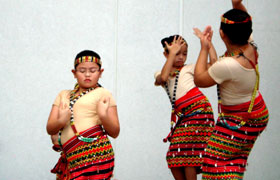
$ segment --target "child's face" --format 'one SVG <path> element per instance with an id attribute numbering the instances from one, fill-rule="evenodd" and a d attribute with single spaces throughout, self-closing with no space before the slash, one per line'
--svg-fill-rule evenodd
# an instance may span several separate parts
<path id="1" fill-rule="evenodd" d="M 173 66 L 176 67 L 182 67 L 185 63 L 187 56 L 188 49 L 187 45 L 183 45 L 185 46 L 182 46 L 180 50 L 176 55 L 175 60 Z"/>
<path id="2" fill-rule="evenodd" d="M 93 87 L 98 83 L 99 78 L 100 78 L 103 71 L 103 69 L 100 69 L 98 65 L 99 64 L 97 64 L 93 62 L 83 62 L 78 65 L 75 70 L 72 70 L 73 73 L 75 78 L 76 78 L 78 83 L 81 88 L 85 89 Z"/>

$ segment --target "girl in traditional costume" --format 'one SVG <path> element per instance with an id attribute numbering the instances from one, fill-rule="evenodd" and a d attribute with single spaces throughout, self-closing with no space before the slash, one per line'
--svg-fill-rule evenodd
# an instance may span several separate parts
<path id="1" fill-rule="evenodd" d="M 155 74 L 155 85 L 157 86 L 161 85 L 166 91 L 170 99 L 172 107 L 171 122 L 171 131 L 164 141 L 170 141 L 170 145 L 166 156 L 167 164 L 176 180 L 197 180 L 197 174 L 201 172 L 202 158 L 204 155 L 208 140 L 212 132 L 214 125 L 213 113 L 211 105 L 206 97 L 194 84 L 194 65 L 185 65 L 188 50 L 188 46 L 185 40 L 180 35 L 175 35 L 162 39 L 161 42 L 164 48 L 164 54 L 166 61 L 161 71 Z"/>
<path id="2" fill-rule="evenodd" d="M 220 35 L 227 49 L 224 55 L 218 61 L 208 68 L 206 63 L 208 54 L 211 47 L 211 28 L 207 27 L 200 38 L 201 44 L 201 48 L 195 69 L 195 84 L 199 87 L 209 87 L 217 84 L 218 100 L 218 107 L 219 117 L 213 133 L 208 143 L 203 169 L 203 180 L 217 180 L 224 179 L 239 180 L 243 179 L 244 172 L 246 167 L 249 154 L 257 138 L 267 125 L 268 121 L 268 111 L 259 89 L 258 53 L 256 46 L 248 40 L 252 32 L 252 20 L 242 3 L 242 0 L 232 0 L 233 9 L 223 14 L 221 18 Z"/>
<path id="3" fill-rule="evenodd" d="M 58 132 L 58 141 L 60 148 L 54 146 L 56 150 L 62 150 L 61 158 L 52 171 L 57 174 L 57 179 L 66 180 L 83 180 L 92 179 L 99 180 L 111 179 L 114 166 L 114 153 L 110 142 L 107 136 L 108 135 L 114 138 L 118 136 L 120 130 L 116 103 L 110 92 L 97 83 L 104 69 L 101 68 L 101 60 L 99 55 L 92 51 L 86 50 L 79 53 L 76 57 L 74 63 L 73 75 L 78 80 L 74 90 L 64 90 L 60 92 L 56 98 L 49 116 L 47 127 L 48 134 L 52 135 L 53 143 L 57 142 L 55 136 Z"/>

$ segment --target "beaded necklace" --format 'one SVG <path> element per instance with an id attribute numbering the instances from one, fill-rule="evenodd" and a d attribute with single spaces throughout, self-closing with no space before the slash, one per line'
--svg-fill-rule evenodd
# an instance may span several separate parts
<path id="1" fill-rule="evenodd" d="M 97 87 L 101 87 L 100 86 L 98 83 L 96 87 L 95 87 L 90 88 L 85 91 L 84 91 L 79 94 L 77 94 L 78 88 L 77 89 L 75 85 L 75 89 L 70 92 L 70 99 L 69 108 L 71 112 L 70 123 L 70 125 L 72 129 L 73 130 L 75 135 L 80 141 L 87 142 L 92 142 L 98 139 L 98 137 L 90 138 L 83 137 L 77 130 L 74 121 L 74 116 L 73 107 L 76 102 L 83 96 L 87 94 L 91 91 L 95 89 Z M 59 136 L 58 141 L 60 146 L 62 146 L 61 139 L 61 134 L 62 130 L 59 131 Z"/>
<path id="2" fill-rule="evenodd" d="M 242 56 L 249 61 L 249 62 L 253 67 L 255 69 L 256 75 L 257 76 L 255 86 L 252 95 L 250 104 L 247 112 L 250 113 L 251 113 L 254 105 L 256 95 L 259 88 L 259 78 L 258 64 L 257 59 L 258 61 L 258 55 L 256 49 L 257 48 L 253 45 L 255 48 L 256 65 L 251 60 L 246 57 L 241 49 L 238 50 L 230 53 L 226 52 L 222 57 L 231 57 L 237 55 L 238 55 L 238 57 Z M 221 112 L 221 103 L 220 88 L 219 84 L 217 84 L 217 88 L 218 104 L 218 113 L 221 120 L 221 123 L 225 125 L 229 128 L 233 130 L 236 130 L 240 128 L 246 124 L 246 121 L 242 120 L 239 124 L 235 126 L 231 126 L 229 125 L 224 117 L 224 113 Z"/>
<path id="3" fill-rule="evenodd" d="M 177 69 L 172 73 L 170 73 L 170 76 L 174 76 L 175 73 L 175 80 L 173 92 L 173 96 L 172 99 L 169 91 L 167 81 L 165 85 L 165 89 L 166 91 L 168 96 L 171 103 L 172 108 L 171 123 L 171 129 L 173 129 L 173 127 L 176 122 L 175 106 L 176 96 L 177 87 L 178 83 L 178 79 L 180 74 L 180 70 L 182 69 L 182 67 L 178 69 Z M 178 111 L 177 116 L 181 117 L 183 114 L 179 112 Z"/>
<path id="4" fill-rule="evenodd" d="M 177 68 L 172 72 L 169 73 L 169 76 L 174 77 L 178 74 L 179 74 L 181 70 L 183 67 L 183 66 L 179 68 Z"/>

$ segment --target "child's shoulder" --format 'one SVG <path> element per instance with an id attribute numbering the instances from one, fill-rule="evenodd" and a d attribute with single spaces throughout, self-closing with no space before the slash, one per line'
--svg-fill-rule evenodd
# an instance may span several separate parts
<path id="1" fill-rule="evenodd" d="M 98 87 L 100 88 L 97 88 L 93 91 L 91 92 L 94 94 L 98 94 L 102 95 L 107 94 L 111 94 L 111 92 L 107 89 L 103 87 Z"/>
<path id="2" fill-rule="evenodd" d="M 188 64 L 184 65 L 184 66 L 181 71 L 193 71 L 195 67 L 195 64 Z"/>
<path id="3" fill-rule="evenodd" d="M 232 57 L 222 57 L 218 59 L 217 63 L 220 64 L 230 64 L 235 63 L 235 59 Z"/>
<path id="4" fill-rule="evenodd" d="M 62 90 L 58 93 L 62 95 L 65 94 L 70 94 L 71 90 Z"/>
<path id="5" fill-rule="evenodd" d="M 234 60 L 234 57 L 228 56 L 222 56 L 220 57 L 219 57 L 218 61 L 229 61 Z"/>
<path id="6" fill-rule="evenodd" d="M 68 97 L 70 94 L 71 90 L 61 90 L 58 94 L 57 96 L 66 97 Z"/>
<path id="7" fill-rule="evenodd" d="M 196 65 L 192 63 L 191 63 L 189 64 L 185 64 L 183 68 L 192 68 Z"/>

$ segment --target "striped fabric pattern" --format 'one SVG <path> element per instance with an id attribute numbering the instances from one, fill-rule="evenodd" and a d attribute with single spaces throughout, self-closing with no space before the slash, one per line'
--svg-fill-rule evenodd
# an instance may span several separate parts
<path id="1" fill-rule="evenodd" d="M 77 65 L 84 62 L 94 62 L 98 64 L 102 65 L 102 64 L 101 60 L 96 57 L 92 56 L 83 56 L 79 58 L 77 58 L 74 62 L 74 67 L 76 67 L 76 65 Z"/>
<path id="2" fill-rule="evenodd" d="M 269 115 L 268 110 L 262 97 L 259 92 L 259 96 L 255 100 L 254 107 L 251 114 L 247 112 L 250 102 L 244 103 L 240 105 L 228 106 L 222 106 L 222 111 L 227 122 L 230 126 L 234 126 L 239 123 L 243 120 L 246 120 L 246 124 L 240 128 L 235 130 L 229 128 L 225 125 L 218 118 L 218 123 L 216 124 L 215 129 L 209 141 L 206 151 L 205 162 L 203 166 L 203 180 L 220 180 L 224 179 L 235 180 L 239 180 L 243 179 L 244 172 L 247 164 L 247 160 L 253 146 L 257 138 L 265 128 L 267 126 Z"/>
<path id="3" fill-rule="evenodd" d="M 201 166 L 203 162 L 203 157 L 205 153 L 205 149 L 208 141 L 214 128 L 214 120 L 212 108 L 208 100 L 201 92 L 198 88 L 193 88 L 195 89 L 190 90 L 187 94 L 179 99 L 175 103 L 175 111 L 180 112 L 187 116 L 188 115 L 193 113 L 193 116 L 183 117 L 180 122 L 180 123 L 176 128 L 173 134 L 170 142 L 170 146 L 166 156 L 167 162 L 169 168 L 176 167 L 190 166 L 197 167 L 199 171 Z"/>
<path id="4" fill-rule="evenodd" d="M 57 179 L 70 180 L 108 180 L 112 177 L 114 166 L 114 153 L 110 142 L 107 136 L 103 133 L 102 126 L 98 125 L 80 133 L 83 137 L 98 137 L 98 140 L 89 143 L 78 140 L 76 136 L 72 138 L 63 145 L 63 151 L 65 155 L 67 164 L 66 169 Z"/>

